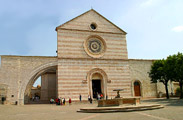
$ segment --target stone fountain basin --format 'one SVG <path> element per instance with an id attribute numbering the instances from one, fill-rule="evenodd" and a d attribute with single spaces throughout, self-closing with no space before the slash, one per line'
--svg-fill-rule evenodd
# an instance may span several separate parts
<path id="1" fill-rule="evenodd" d="M 106 107 L 115 106 L 119 106 L 125 104 L 136 104 L 134 105 L 140 104 L 140 97 L 127 97 L 123 98 L 119 98 L 104 100 L 99 100 L 98 103 L 98 107 Z"/>

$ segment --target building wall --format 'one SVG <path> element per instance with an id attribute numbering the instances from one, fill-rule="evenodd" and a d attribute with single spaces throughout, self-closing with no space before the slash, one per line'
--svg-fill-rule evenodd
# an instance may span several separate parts
<path id="1" fill-rule="evenodd" d="M 116 92 L 112 91 L 115 89 L 125 89 L 123 90 L 125 91 L 121 92 L 121 96 L 131 96 L 131 85 L 129 71 L 128 61 L 112 60 L 101 60 L 83 59 L 61 59 L 63 60 L 59 60 L 58 65 L 58 93 L 59 97 L 63 97 L 68 98 L 70 97 L 75 100 L 79 100 L 79 94 L 81 94 L 83 99 L 87 100 L 89 93 L 89 82 L 87 79 L 87 75 L 89 71 L 95 68 L 99 68 L 103 70 L 107 75 L 108 79 L 110 82 L 107 83 L 107 94 L 109 98 L 113 97 L 113 99 L 116 95 Z M 84 82 L 82 81 L 86 81 L 86 83 Z"/>
<path id="2" fill-rule="evenodd" d="M 56 99 L 56 73 L 45 73 L 47 74 L 43 74 L 41 77 L 41 100 L 48 101 L 52 98 L 55 99 Z"/>
<path id="3" fill-rule="evenodd" d="M 84 49 L 84 41 L 88 39 L 88 37 L 92 36 L 93 35 L 102 37 L 106 43 L 106 52 L 105 52 L 103 57 L 100 58 L 103 59 L 126 59 L 128 58 L 127 51 L 126 40 L 126 36 L 122 34 L 118 34 L 102 33 L 98 33 L 93 31 L 87 32 L 89 31 L 80 31 L 74 30 L 76 31 L 66 30 L 59 30 L 57 31 L 58 39 L 58 44 L 57 42 L 58 50 L 58 58 L 90 58 L 92 57 L 88 56 Z"/>
<path id="4" fill-rule="evenodd" d="M 97 24 L 97 31 L 105 32 L 116 33 L 122 33 L 122 31 L 118 28 L 115 26 L 111 24 L 111 22 L 106 19 L 102 16 L 97 13 L 97 12 L 93 10 L 90 10 L 86 12 L 87 13 L 82 14 L 75 18 L 70 21 L 67 22 L 62 25 L 61 26 L 62 28 L 66 29 L 79 30 L 83 30 L 88 31 L 86 30 L 91 30 L 90 28 L 90 24 L 94 22 L 95 23 Z M 60 26 L 59 27 L 57 28 L 60 28 Z"/>
<path id="5" fill-rule="evenodd" d="M 45 64 L 57 61 L 56 57 L 50 57 L 32 56 L 1 56 L 1 60 L 0 75 L 0 84 L 4 84 L 8 86 L 7 97 L 8 104 L 9 103 L 15 103 L 15 101 L 21 101 L 21 104 L 23 104 L 24 99 L 24 95 L 25 89 L 27 86 L 29 82 L 30 85 L 31 88 L 32 86 L 34 81 L 30 81 L 28 78 L 31 74 L 35 72 L 35 70 L 41 66 L 44 66 Z M 14 97 L 11 96 L 13 95 Z"/>
<path id="6" fill-rule="evenodd" d="M 150 72 L 151 67 L 153 60 L 145 60 L 131 59 L 129 60 L 130 72 L 131 80 L 131 84 L 133 84 L 135 80 L 140 81 L 141 83 L 141 91 L 142 97 L 157 97 L 157 85 L 155 83 L 151 83 L 148 73 L 149 72 Z M 132 86 L 132 91 L 133 93 L 134 89 Z"/>

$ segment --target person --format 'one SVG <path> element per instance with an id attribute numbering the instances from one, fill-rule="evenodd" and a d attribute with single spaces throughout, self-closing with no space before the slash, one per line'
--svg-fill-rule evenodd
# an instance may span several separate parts
<path id="1" fill-rule="evenodd" d="M 56 105 L 58 105 L 58 98 L 56 98 L 55 103 L 56 101 Z"/>
<path id="2" fill-rule="evenodd" d="M 100 100 L 100 94 L 97 94 L 97 100 Z"/>
<path id="3" fill-rule="evenodd" d="M 91 98 L 89 94 L 88 96 L 88 101 L 90 101 L 90 97 Z"/>
<path id="4" fill-rule="evenodd" d="M 54 104 L 52 102 L 52 97 L 50 100 L 50 104 Z"/>
<path id="5" fill-rule="evenodd" d="M 71 98 L 69 98 L 69 106 L 71 103 Z"/>
<path id="6" fill-rule="evenodd" d="M 103 98 L 103 94 L 101 92 L 100 97 L 102 100 Z"/>
<path id="7" fill-rule="evenodd" d="M 60 98 L 58 98 L 58 105 L 60 105 Z"/>
<path id="8" fill-rule="evenodd" d="M 90 102 L 92 105 L 92 98 L 90 98 Z"/>
<path id="9" fill-rule="evenodd" d="M 81 102 L 82 98 L 81 93 L 79 97 L 79 98 Z"/>
<path id="10" fill-rule="evenodd" d="M 106 101 L 108 99 L 108 95 L 106 95 Z"/>
<path id="11" fill-rule="evenodd" d="M 63 105 L 65 105 L 65 97 L 63 100 Z"/>
<path id="12" fill-rule="evenodd" d="M 60 98 L 60 105 L 63 105 L 63 100 L 64 99 Z"/>

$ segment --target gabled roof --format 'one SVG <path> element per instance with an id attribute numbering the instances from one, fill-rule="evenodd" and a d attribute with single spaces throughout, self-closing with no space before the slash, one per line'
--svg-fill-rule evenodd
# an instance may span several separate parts
<path id="1" fill-rule="evenodd" d="M 72 19 L 57 27 L 56 28 L 55 30 L 57 31 L 57 30 L 68 23 L 69 23 L 82 16 L 92 11 L 97 14 L 104 19 L 110 23 L 122 32 L 126 34 L 128 34 L 126 32 L 113 23 L 107 19 L 103 16 L 93 9 L 91 9 L 86 12 Z"/>

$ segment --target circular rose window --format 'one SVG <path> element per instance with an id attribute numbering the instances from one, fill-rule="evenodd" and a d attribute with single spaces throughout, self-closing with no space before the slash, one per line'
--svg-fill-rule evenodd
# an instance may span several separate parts
<path id="1" fill-rule="evenodd" d="M 87 54 L 92 57 L 97 58 L 102 57 L 105 51 L 106 47 L 105 41 L 101 38 L 99 37 L 94 36 L 96 37 L 91 37 L 84 42 L 84 47 Z"/>

